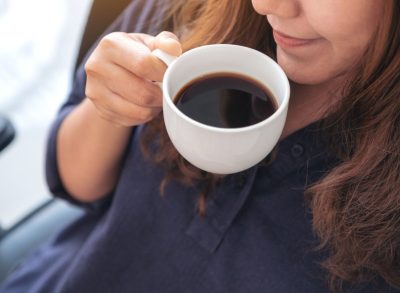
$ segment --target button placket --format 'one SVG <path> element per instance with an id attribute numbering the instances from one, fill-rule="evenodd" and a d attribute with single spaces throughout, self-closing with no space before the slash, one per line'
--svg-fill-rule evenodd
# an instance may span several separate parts
<path id="1" fill-rule="evenodd" d="M 239 175 L 236 179 L 235 185 L 237 189 L 241 189 L 245 186 L 247 179 L 247 174 L 243 173 Z"/>
<path id="2" fill-rule="evenodd" d="M 231 179 L 232 181 L 227 181 L 227 186 L 215 194 L 215 199 L 210 200 L 207 206 L 206 216 L 201 217 L 196 214 L 185 233 L 199 243 L 206 250 L 211 253 L 215 251 L 221 242 L 235 217 L 243 206 L 249 194 L 257 169 L 258 168 L 253 168 L 251 172 L 246 172 L 241 174 L 233 175 Z M 237 190 L 235 180 L 240 177 L 242 177 L 243 186 L 240 191 Z"/>

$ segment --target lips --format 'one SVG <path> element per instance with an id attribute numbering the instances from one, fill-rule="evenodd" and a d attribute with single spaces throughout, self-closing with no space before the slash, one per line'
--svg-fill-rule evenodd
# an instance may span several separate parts
<path id="1" fill-rule="evenodd" d="M 311 44 L 315 42 L 317 39 L 308 39 L 298 38 L 292 37 L 282 33 L 275 30 L 274 29 L 273 34 L 275 40 L 278 45 L 283 47 L 290 48 L 303 47 Z"/>

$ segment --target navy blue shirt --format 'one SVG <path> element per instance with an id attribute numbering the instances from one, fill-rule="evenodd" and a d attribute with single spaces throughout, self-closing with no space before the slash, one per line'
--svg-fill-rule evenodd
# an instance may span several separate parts
<path id="1" fill-rule="evenodd" d="M 81 101 L 84 96 L 85 74 L 81 65 L 69 99 L 62 108 L 50 134 L 46 168 L 49 187 L 55 195 L 85 207 L 88 212 L 64 229 L 49 243 L 43 246 L 20 266 L 4 285 L 0 292 L 97 292 L 191 293 L 210 292 L 251 292 L 296 293 L 329 292 L 325 272 L 319 265 L 324 255 L 314 250 L 318 242 L 312 231 L 311 221 L 312 216 L 304 197 L 305 188 L 323 177 L 338 161 L 327 152 L 319 134 L 318 124 L 311 125 L 294 133 L 279 143 L 275 159 L 268 165 L 260 164 L 246 171 L 225 177 L 220 186 L 213 191 L 208 202 L 206 215 L 202 218 L 196 212 L 197 186 L 188 187 L 174 181 L 167 185 L 164 196 L 160 195 L 160 183 L 164 176 L 163 170 L 144 158 L 138 146 L 142 126 L 133 131 L 126 155 L 122 172 L 115 191 L 105 200 L 85 205 L 74 201 L 65 190 L 59 177 L 56 158 L 56 138 L 59 127 L 63 120 Z M 156 0 L 146 0 L 144 6 L 136 0 L 113 25 L 109 31 L 143 32 L 155 34 L 161 31 L 159 24 L 161 8 L 155 9 Z M 363 287 L 351 288 L 350 292 L 377 292 L 371 284 Z"/>

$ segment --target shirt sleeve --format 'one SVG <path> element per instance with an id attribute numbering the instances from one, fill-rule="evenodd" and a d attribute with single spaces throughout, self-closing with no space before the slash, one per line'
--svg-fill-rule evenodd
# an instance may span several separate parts
<path id="1" fill-rule="evenodd" d="M 61 107 L 56 118 L 51 127 L 49 132 L 47 145 L 45 170 L 47 183 L 50 191 L 54 196 L 68 201 L 73 204 L 84 207 L 90 210 L 96 210 L 101 209 L 109 203 L 112 197 L 112 194 L 96 202 L 90 203 L 83 203 L 78 201 L 71 196 L 65 188 L 61 180 L 58 167 L 57 156 L 57 137 L 59 129 L 64 120 L 82 101 L 85 97 L 85 92 L 86 76 L 84 66 L 88 57 L 97 45 L 101 38 L 94 44 L 78 68 L 72 86 L 72 88 L 65 103 Z M 156 2 L 157 0 L 133 1 L 108 29 L 102 36 L 115 31 L 128 32 L 137 32 L 146 33 L 154 35 L 158 33 L 161 29 L 162 9 Z"/>

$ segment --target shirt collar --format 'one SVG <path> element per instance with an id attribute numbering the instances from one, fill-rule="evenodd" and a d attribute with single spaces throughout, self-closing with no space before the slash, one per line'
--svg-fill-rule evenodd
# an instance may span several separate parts
<path id="1" fill-rule="evenodd" d="M 267 166 L 269 173 L 273 178 L 271 179 L 280 179 L 307 165 L 313 164 L 318 162 L 327 165 L 331 165 L 332 162 L 336 162 L 337 160 L 329 150 L 322 134 L 323 130 L 320 122 L 315 122 L 293 133 L 281 141 L 280 141 L 272 155 L 273 158 L 266 162 L 261 162 L 256 168 Z"/>

